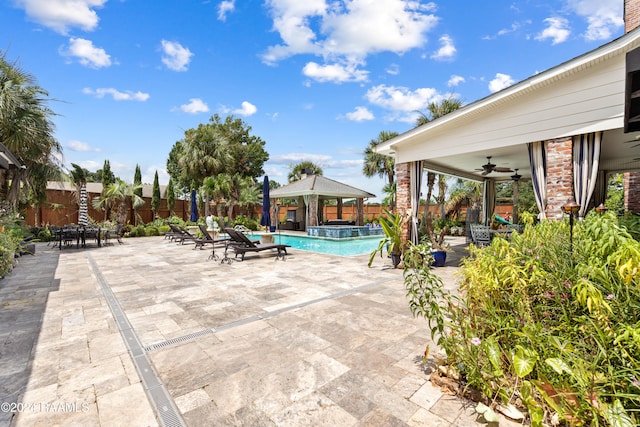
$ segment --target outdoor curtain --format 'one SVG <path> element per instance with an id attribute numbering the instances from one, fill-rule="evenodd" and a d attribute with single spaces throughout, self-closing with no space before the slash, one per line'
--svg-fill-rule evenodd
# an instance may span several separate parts
<path id="1" fill-rule="evenodd" d="M 602 132 L 595 132 L 591 133 L 573 136 L 573 180 L 575 201 L 581 206 L 578 215 L 581 218 L 585 216 L 590 200 L 595 188 L 598 175 L 599 159 L 601 146 Z"/>
<path id="2" fill-rule="evenodd" d="M 419 244 L 418 227 L 419 205 L 422 181 L 423 169 L 422 161 L 416 161 L 411 163 L 410 168 L 410 199 L 411 207 L 410 230 L 410 238 L 412 243 Z"/>
<path id="3" fill-rule="evenodd" d="M 485 179 L 483 187 L 483 206 L 484 210 L 483 212 L 485 225 L 490 225 L 491 223 L 493 213 L 495 209 L 496 201 L 495 180 L 491 179 Z"/>
<path id="4" fill-rule="evenodd" d="M 536 202 L 539 212 L 538 218 L 542 219 L 546 218 L 545 214 L 546 208 L 546 155 L 544 143 L 540 141 L 539 142 L 529 143 L 528 148 L 530 162 L 532 181 Z"/>

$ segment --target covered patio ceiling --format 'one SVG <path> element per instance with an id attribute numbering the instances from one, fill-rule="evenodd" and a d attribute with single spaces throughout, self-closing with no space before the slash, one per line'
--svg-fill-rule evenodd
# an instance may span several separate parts
<path id="1" fill-rule="evenodd" d="M 514 172 L 499 172 L 495 171 L 483 176 L 482 165 L 487 164 L 487 156 L 491 156 L 491 163 L 499 167 L 509 168 L 513 170 L 518 169 L 517 173 L 524 178 L 531 178 L 531 173 L 529 163 L 529 156 L 526 144 L 510 146 L 476 151 L 453 155 L 429 158 L 424 161 L 425 168 L 432 171 L 472 180 L 480 181 L 489 178 L 499 181 L 509 181 Z M 624 133 L 622 128 L 604 131 L 600 161 L 600 169 L 610 172 L 620 172 L 640 170 L 640 132 Z"/>
<path id="2" fill-rule="evenodd" d="M 494 171 L 483 177 L 482 165 L 487 164 L 487 156 L 491 156 L 491 163 L 500 168 L 518 169 L 518 173 L 527 179 L 531 176 L 527 143 L 565 138 L 593 132 L 603 132 L 599 169 L 611 172 L 640 170 L 640 132 L 624 133 L 624 122 L 626 78 L 626 54 L 640 48 L 640 27 L 611 42 L 548 70 L 544 71 L 417 128 L 411 130 L 378 146 L 376 151 L 395 156 L 397 162 L 423 161 L 428 170 L 479 181 L 489 178 L 506 182 L 515 173 Z"/>

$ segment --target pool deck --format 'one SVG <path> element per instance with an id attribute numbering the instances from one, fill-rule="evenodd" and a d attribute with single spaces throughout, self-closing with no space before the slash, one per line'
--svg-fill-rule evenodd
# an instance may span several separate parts
<path id="1" fill-rule="evenodd" d="M 62 250 L 38 243 L 35 256 L 23 256 L 12 273 L 0 281 L 0 425 L 169 426 L 424 426 L 459 427 L 488 425 L 478 420 L 472 403 L 443 393 L 429 381 L 428 368 L 420 363 L 427 343 L 433 347 L 425 320 L 413 318 L 407 306 L 401 270 L 391 268 L 389 259 L 377 257 L 372 268 L 367 268 L 368 256 L 341 257 L 290 249 L 287 261 L 277 261 L 271 253 L 248 254 L 244 262 L 221 264 L 207 259 L 211 250 L 194 250 L 192 245 L 177 245 L 161 237 L 125 239 L 122 245 Z M 454 290 L 458 258 L 464 254 L 464 239 L 454 240 L 455 251 L 448 258 L 446 267 L 436 269 L 448 288 Z M 520 425 L 503 419 L 500 426 Z"/>

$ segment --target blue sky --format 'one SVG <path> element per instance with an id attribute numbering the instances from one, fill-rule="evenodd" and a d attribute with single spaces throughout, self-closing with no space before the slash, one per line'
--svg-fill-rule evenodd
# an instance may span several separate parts
<path id="1" fill-rule="evenodd" d="M 77 163 L 94 172 L 108 159 L 116 175 L 131 182 L 136 164 L 140 165 L 145 183 L 151 183 L 157 169 L 161 184 L 167 184 L 166 160 L 172 145 L 183 137 L 185 130 L 206 122 L 215 113 L 240 117 L 265 141 L 270 158 L 263 169 L 270 178 L 284 184 L 291 165 L 308 159 L 322 166 L 325 175 L 381 196 L 383 180 L 362 177 L 363 150 L 382 130 L 404 132 L 413 128 L 419 110 L 424 112 L 427 104 L 451 95 L 469 103 L 595 48 L 623 34 L 623 0 L 426 1 L 412 0 L 192 0 L 0 0 L 0 50 L 37 78 L 38 84 L 49 92 L 55 113 L 56 137 L 64 149 L 64 164 Z"/>

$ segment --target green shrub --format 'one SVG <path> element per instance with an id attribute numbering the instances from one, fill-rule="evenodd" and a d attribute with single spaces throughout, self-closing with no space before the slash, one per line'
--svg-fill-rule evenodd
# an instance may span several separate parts
<path id="1" fill-rule="evenodd" d="M 164 234 L 170 231 L 171 230 L 169 226 L 167 225 L 160 225 L 162 226 L 158 226 L 158 231 L 160 234 Z"/>
<path id="2" fill-rule="evenodd" d="M 147 228 L 146 226 L 145 235 L 148 236 L 157 236 L 159 235 L 159 231 L 157 227 L 153 226 L 148 226 Z"/>
<path id="3" fill-rule="evenodd" d="M 15 261 L 15 257 L 17 245 L 17 242 L 8 234 L 0 231 L 0 277 L 4 277 L 13 267 Z"/>
<path id="4" fill-rule="evenodd" d="M 640 419 L 640 246 L 612 214 L 598 215 L 593 212 L 574 226 L 572 252 L 570 246 L 568 221 L 543 221 L 535 226 L 527 225 L 522 234 L 514 234 L 510 241 L 497 237 L 489 247 L 479 249 L 471 246 L 469 257 L 462 262 L 459 296 L 444 292 L 440 283 L 425 269 L 405 260 L 405 281 L 413 314 L 427 317 L 438 343 L 446 353 L 445 363 L 455 368 L 465 383 L 481 391 L 488 399 L 523 405 L 528 411 L 532 426 L 541 426 L 555 416 L 566 425 L 608 425 L 627 426 L 638 425 Z"/>
<path id="5" fill-rule="evenodd" d="M 146 236 L 146 230 L 144 225 L 139 225 L 135 227 L 135 235 L 138 237 L 142 237 Z"/>
<path id="6" fill-rule="evenodd" d="M 258 230 L 259 226 L 259 222 L 258 220 L 241 215 L 238 215 L 233 221 L 232 226 L 240 225 L 244 226 L 253 231 L 254 231 Z"/>

